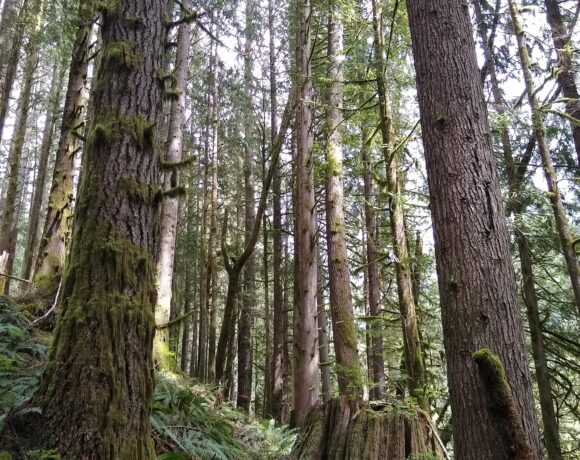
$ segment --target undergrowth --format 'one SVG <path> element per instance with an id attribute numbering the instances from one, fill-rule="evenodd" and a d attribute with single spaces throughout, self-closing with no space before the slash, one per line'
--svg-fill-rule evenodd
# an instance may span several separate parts
<path id="1" fill-rule="evenodd" d="M 295 432 L 284 427 L 278 427 L 271 421 L 258 420 L 238 411 L 218 397 L 218 388 L 200 384 L 182 375 L 174 374 L 170 376 L 158 376 L 154 394 L 151 418 L 154 439 L 159 460 L 214 459 L 218 460 L 277 459 L 289 453 L 296 437 Z M 31 323 L 8 298 L 0 296 L 0 436 L 7 427 L 7 422 L 11 416 L 32 412 L 40 412 L 39 408 L 22 408 L 33 395 L 40 381 L 40 376 L 47 357 L 47 344 L 51 338 L 34 331 Z M 52 451 L 27 451 L 25 458 L 60 458 Z M 0 459 L 11 459 L 9 452 L 0 450 Z"/>

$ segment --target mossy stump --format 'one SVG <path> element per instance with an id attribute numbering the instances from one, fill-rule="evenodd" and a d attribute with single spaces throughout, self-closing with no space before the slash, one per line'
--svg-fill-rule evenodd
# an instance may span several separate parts
<path id="1" fill-rule="evenodd" d="M 444 459 L 443 453 L 426 415 L 422 411 L 410 412 L 403 412 L 388 406 L 377 407 L 344 397 L 330 400 L 323 405 L 317 406 L 309 413 L 296 443 L 289 458 L 295 460 L 335 459 L 346 460 L 402 460 L 410 458 L 423 459 Z"/>

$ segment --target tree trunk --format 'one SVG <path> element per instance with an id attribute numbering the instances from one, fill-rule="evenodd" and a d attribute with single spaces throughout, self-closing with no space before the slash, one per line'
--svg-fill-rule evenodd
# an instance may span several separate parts
<path id="1" fill-rule="evenodd" d="M 61 101 L 61 90 L 64 77 L 65 66 L 60 62 L 54 65 L 49 93 L 52 99 L 49 110 L 47 114 L 41 143 L 37 177 L 30 210 L 30 219 L 28 227 L 28 232 L 23 259 L 23 265 L 21 275 L 22 279 L 29 279 L 32 271 L 33 262 L 38 244 L 38 237 L 40 222 L 41 209 L 45 191 L 48 162 L 51 151 L 55 126 L 58 118 L 58 114 Z"/>
<path id="2" fill-rule="evenodd" d="M 282 414 L 284 379 L 286 368 L 286 363 L 284 356 L 286 326 L 284 307 L 284 266 L 282 237 L 281 168 L 277 167 L 274 172 L 272 196 L 273 208 L 272 235 L 273 257 L 273 339 L 272 363 L 271 406 L 270 415 L 280 422 Z M 274 143 L 278 131 L 277 112 L 277 88 L 276 65 L 276 53 L 275 42 L 276 34 L 274 20 L 274 0 L 268 0 L 269 59 L 270 95 L 270 119 L 271 143 Z"/>
<path id="3" fill-rule="evenodd" d="M 361 153 L 363 165 L 365 224 L 367 236 L 366 249 L 368 280 L 368 294 L 369 312 L 372 319 L 370 335 L 371 343 L 371 350 L 372 386 L 369 394 L 370 399 L 380 400 L 385 398 L 385 369 L 383 353 L 383 331 L 380 307 L 380 273 L 378 260 L 379 228 L 377 224 L 374 208 L 376 199 L 372 179 L 372 167 L 370 147 L 369 129 L 363 126 L 362 133 L 362 146 Z"/>
<path id="4" fill-rule="evenodd" d="M 24 0 L 21 7 L 17 18 L 12 15 L 12 8 L 10 8 L 6 23 L 8 27 L 10 21 L 15 20 L 13 36 L 9 38 L 8 32 L 4 37 L 6 41 L 11 40 L 10 46 L 1 46 L 0 51 L 4 59 L 8 58 L 8 61 L 2 65 L 6 69 L 0 68 L 0 81 L 1 85 L 0 90 L 0 140 L 2 140 L 4 128 L 10 100 L 10 95 L 15 80 L 21 48 L 25 32 L 28 19 L 29 7 L 29 0 Z M 12 0 L 8 0 L 6 7 L 10 6 Z"/>
<path id="5" fill-rule="evenodd" d="M 294 421 L 296 425 L 301 426 L 309 410 L 316 405 L 319 397 L 317 303 L 316 299 L 317 287 L 317 260 L 315 240 L 317 231 L 313 166 L 313 117 L 311 71 L 311 48 L 310 23 L 312 10 L 310 0 L 301 0 L 296 3 L 298 22 L 296 44 L 296 73 L 298 81 L 298 102 L 295 126 L 296 134 L 295 171 L 295 201 L 294 205 L 295 227 L 294 231 L 295 249 L 295 281 L 293 351 L 294 366 L 293 371 Z"/>
<path id="6" fill-rule="evenodd" d="M 546 8 L 546 13 L 547 21 L 550 27 L 554 48 L 558 57 L 558 71 L 557 75 L 562 94 L 566 100 L 566 113 L 575 120 L 570 122 L 578 163 L 580 166 L 580 95 L 576 83 L 574 71 L 574 63 L 573 46 L 571 42 L 571 32 L 568 32 L 563 20 L 557 0 L 544 0 Z"/>
<path id="7" fill-rule="evenodd" d="M 522 216 L 525 211 L 525 202 L 520 199 L 524 186 L 524 180 L 528 164 L 532 156 L 531 151 L 518 160 L 517 165 L 513 156 L 513 152 L 508 127 L 503 127 L 501 134 L 503 152 L 510 192 L 510 204 L 508 210 L 515 218 L 515 236 L 518 247 L 523 283 L 523 296 L 527 311 L 539 395 L 544 431 L 544 442 L 549 458 L 554 460 L 558 460 L 562 458 L 557 422 L 554 411 L 551 388 L 541 327 L 539 308 L 534 276 L 531 249 L 523 227 Z M 490 77 L 492 93 L 499 114 L 505 114 L 505 105 L 502 94 L 491 49 L 488 44 L 488 31 L 479 0 L 473 2 L 478 24 L 478 28 Z"/>
<path id="8" fill-rule="evenodd" d="M 263 231 L 263 270 L 262 274 L 263 278 L 264 294 L 264 330 L 265 338 L 264 345 L 265 349 L 264 358 L 264 402 L 262 416 L 267 417 L 270 412 L 269 408 L 271 405 L 271 355 L 272 357 L 271 348 L 272 341 L 271 338 L 271 317 L 269 281 L 269 245 L 267 221 L 267 217 L 264 213 L 262 225 Z M 263 146 L 262 150 L 263 154 L 262 163 L 262 176 L 265 177 L 266 173 L 266 139 L 264 135 L 262 144 Z"/>
<path id="9" fill-rule="evenodd" d="M 187 87 L 189 60 L 189 52 L 191 37 L 191 24 L 186 20 L 179 26 L 175 61 L 173 86 L 167 90 L 172 96 L 167 137 L 163 162 L 164 173 L 163 196 L 161 203 L 161 215 L 159 257 L 157 268 L 158 295 L 155 316 L 157 326 L 162 326 L 169 322 L 170 318 L 172 295 L 172 283 L 174 271 L 175 248 L 181 196 L 180 179 L 180 171 L 183 149 L 183 135 L 185 119 L 185 98 Z M 156 362 L 162 369 L 168 367 L 169 343 L 169 327 L 162 327 L 157 330 L 154 341 L 154 357 Z M 186 7 L 188 2 L 183 2 Z"/>
<path id="10" fill-rule="evenodd" d="M 0 23 L 0 91 L 4 86 L 5 64 L 10 55 L 10 51 L 12 50 L 14 34 L 17 33 L 17 24 L 19 9 L 22 6 L 20 0 L 6 0 L 2 8 L 2 13 Z"/>
<path id="11" fill-rule="evenodd" d="M 332 395 L 332 391 L 330 367 L 332 363 L 329 356 L 329 346 L 327 326 L 327 320 L 325 300 L 325 279 L 323 271 L 323 266 L 322 257 L 320 251 L 320 242 L 317 246 L 317 271 L 318 284 L 317 288 L 318 334 L 319 363 L 321 378 L 321 397 L 324 402 L 328 401 Z"/>
<path id="12" fill-rule="evenodd" d="M 385 79 L 386 66 L 384 52 L 381 8 L 377 0 L 373 0 L 373 24 L 375 43 L 376 75 L 379 100 L 380 118 L 380 126 L 382 137 L 382 151 L 386 167 L 386 180 L 389 197 L 388 203 L 393 251 L 396 258 L 395 269 L 397 281 L 399 308 L 401 316 L 405 363 L 407 378 L 407 382 L 411 396 L 415 397 L 421 408 L 428 411 L 428 402 L 425 396 L 425 372 L 415 305 L 412 288 L 412 277 L 407 237 L 405 232 L 403 203 L 401 190 L 402 182 L 399 172 L 398 152 L 395 145 L 395 135 L 393 123 L 391 103 Z"/>
<path id="13" fill-rule="evenodd" d="M 333 342 L 336 355 L 336 362 L 339 391 L 341 395 L 362 395 L 362 377 L 358 360 L 357 343 L 357 333 L 354 320 L 346 238 L 342 176 L 342 125 L 343 81 L 342 63 L 344 59 L 343 50 L 343 27 L 340 16 L 340 8 L 334 0 L 329 6 L 328 39 L 328 47 L 327 51 L 329 84 L 327 101 L 326 122 L 327 137 L 326 144 L 326 225 L 328 257 L 330 308 L 333 330 Z"/>
<path id="14" fill-rule="evenodd" d="M 252 102 L 253 90 L 253 68 L 252 47 L 255 40 L 254 24 L 256 11 L 253 0 L 246 0 L 245 13 L 245 24 L 244 77 L 245 93 L 243 101 L 245 115 L 244 120 L 244 162 L 243 169 L 244 177 L 245 219 L 244 223 L 245 233 L 245 246 L 247 246 L 256 218 L 255 212 L 254 169 L 254 150 L 256 146 L 252 123 L 253 117 L 253 106 Z M 238 338 L 238 383 L 237 406 L 249 411 L 251 399 L 252 381 L 252 342 L 253 308 L 256 302 L 255 291 L 255 259 L 252 254 L 246 262 L 243 273 L 243 292 L 240 312 Z"/>
<path id="15" fill-rule="evenodd" d="M 440 440 L 434 431 L 428 417 L 422 412 L 411 413 L 385 409 L 385 405 L 367 405 L 341 396 L 313 409 L 308 415 L 290 456 L 294 460 L 320 460 L 327 459 L 402 460 L 414 458 L 443 459 L 449 456 L 444 456 Z"/>
<path id="16" fill-rule="evenodd" d="M 542 456 L 534 408 L 531 382 L 528 374 L 522 322 L 516 299 L 516 288 L 508 242 L 508 232 L 502 206 L 494 156 L 492 151 L 482 86 L 480 81 L 468 7 L 460 0 L 444 1 L 410 0 L 407 4 L 413 46 L 433 223 L 437 267 L 451 403 L 456 457 L 496 460 L 512 458 L 511 445 L 503 440 L 502 429 L 487 408 L 487 400 L 472 353 L 486 346 L 498 354 L 505 367 L 517 409 L 523 420 L 523 427 L 535 460 Z"/>
<path id="17" fill-rule="evenodd" d="M 155 284 L 159 229 L 160 167 L 155 138 L 155 124 L 161 112 L 162 88 L 157 72 L 162 64 L 164 31 L 162 2 L 117 0 L 115 10 L 103 8 L 102 31 L 103 43 L 94 96 L 94 115 L 87 138 L 86 152 L 70 251 L 70 267 L 63 281 L 57 326 L 48 362 L 37 397 L 42 407 L 43 428 L 64 458 L 148 460 L 155 457 L 149 418 L 154 384 L 152 350 L 155 322 L 156 289 Z"/>
<path id="18" fill-rule="evenodd" d="M 516 5 L 513 0 L 508 1 L 513 26 L 517 41 L 521 67 L 525 82 L 528 100 L 532 114 L 533 132 L 537 141 L 548 189 L 548 197 L 554 214 L 555 222 L 571 282 L 576 307 L 580 315 L 580 268 L 576 255 L 574 244 L 574 239 L 560 194 L 557 175 L 552 160 L 541 109 L 536 90 L 531 69 L 531 63 L 529 53 L 525 41 L 525 33 L 521 23 Z"/>
<path id="19" fill-rule="evenodd" d="M 48 208 L 33 279 L 34 284 L 33 288 L 42 297 L 51 297 L 55 295 L 64 269 L 66 250 L 72 223 L 73 187 L 75 158 L 82 147 L 79 137 L 84 130 L 84 113 L 87 97 L 86 87 L 88 67 L 88 60 L 93 14 L 93 8 L 84 2 L 79 5 L 79 18 L 81 22 L 74 41 L 60 131 L 60 135 L 48 201 Z"/>
<path id="20" fill-rule="evenodd" d="M 31 100 L 33 79 L 38 63 L 39 30 L 42 24 L 43 10 L 43 0 L 36 0 L 32 13 L 32 17 L 35 22 L 26 49 L 26 59 L 24 67 L 23 81 L 17 108 L 17 120 L 8 160 L 7 187 L 5 206 L 0 223 L 0 254 L 7 252 L 14 258 L 16 238 L 12 238 L 12 228 L 16 223 L 15 219 L 18 199 L 18 189 L 23 185 L 20 180 L 21 172 L 21 164 Z M 0 276 L 0 293 L 7 293 L 7 288 L 6 278 Z M 6 267 L 7 275 L 12 275 L 12 262 Z"/>
<path id="21" fill-rule="evenodd" d="M 217 49 L 218 44 L 216 41 L 214 52 L 215 60 L 213 82 L 213 93 L 215 100 L 213 125 L 214 123 L 211 172 L 212 181 L 211 192 L 210 231 L 210 238 L 209 247 L 210 253 L 209 266 L 210 268 L 209 275 L 211 279 L 211 305 L 209 323 L 208 371 L 208 381 L 212 383 L 216 382 L 216 344 L 217 314 L 219 290 L 218 283 L 217 258 L 217 247 L 218 237 L 217 222 L 218 196 L 218 154 L 219 148 L 218 144 L 219 108 L 219 74 Z"/>

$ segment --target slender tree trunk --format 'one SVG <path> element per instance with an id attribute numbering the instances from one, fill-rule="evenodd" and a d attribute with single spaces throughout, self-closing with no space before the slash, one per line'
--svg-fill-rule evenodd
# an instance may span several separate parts
<path id="1" fill-rule="evenodd" d="M 377 83 L 381 123 L 382 145 L 382 151 L 386 167 L 386 179 L 389 196 L 388 204 L 393 251 L 396 258 L 395 269 L 397 280 L 399 307 L 402 322 L 405 363 L 410 394 L 417 399 L 418 403 L 424 410 L 428 410 L 428 402 L 425 396 L 425 372 L 415 305 L 412 288 L 412 278 L 408 245 L 404 224 L 404 215 L 398 155 L 395 145 L 395 135 L 393 123 L 391 103 L 385 79 L 386 64 L 384 54 L 383 36 L 380 5 L 377 0 L 373 0 L 373 26 L 375 38 L 375 52 Z"/>
<path id="2" fill-rule="evenodd" d="M 525 156 L 516 164 L 514 157 L 508 127 L 503 127 L 501 134 L 503 152 L 510 192 L 510 204 L 508 211 L 514 215 L 516 224 L 515 229 L 515 236 L 518 247 L 523 283 L 523 295 L 528 317 L 536 375 L 544 428 L 544 441 L 549 458 L 554 460 L 558 460 L 562 458 L 557 422 L 555 416 L 549 375 L 540 322 L 539 306 L 535 284 L 531 251 L 521 217 L 525 211 L 525 204 L 520 198 L 523 191 L 525 174 L 532 155 Z M 480 37 L 482 42 L 491 82 L 492 94 L 499 114 L 505 114 L 505 106 L 497 74 L 492 52 L 489 46 L 488 31 L 479 0 L 474 0 L 474 4 Z"/>
<path id="3" fill-rule="evenodd" d="M 326 220 L 330 297 L 330 307 L 333 330 L 333 342 L 336 355 L 338 383 L 341 395 L 349 394 L 354 396 L 362 394 L 362 379 L 357 350 L 357 333 L 354 321 L 346 239 L 342 177 L 342 119 L 343 81 L 342 63 L 344 59 L 343 50 L 343 28 L 340 16 L 340 8 L 334 0 L 330 5 L 328 28 L 328 42 L 327 57 L 329 62 L 328 75 L 330 82 L 328 90 L 328 103 L 326 116 L 327 130 L 326 161 Z"/>
<path id="4" fill-rule="evenodd" d="M 407 4 L 413 46 L 433 223 L 438 276 L 453 422 L 456 458 L 471 458 L 495 460 L 513 458 L 542 458 L 523 334 L 523 326 L 516 299 L 516 287 L 508 243 L 508 231 L 502 206 L 494 156 L 492 151 L 482 86 L 480 82 L 469 12 L 464 3 L 458 0 L 444 1 L 409 0 Z M 489 410 L 488 390 L 493 391 L 493 385 L 479 370 L 472 354 L 484 348 L 493 350 L 504 365 L 512 396 L 523 425 L 523 437 L 529 449 L 519 452 L 512 451 L 516 437 L 499 413 Z"/>
<path id="5" fill-rule="evenodd" d="M 9 0 L 5 6 L 10 7 L 10 13 L 6 19 L 6 24 L 8 28 L 10 22 L 15 21 L 13 35 L 10 37 L 7 30 L 4 36 L 5 43 L 11 41 L 9 47 L 3 44 L 0 48 L 0 53 L 7 62 L 2 64 L 0 71 L 1 84 L 0 91 L 0 140 L 2 140 L 10 100 L 10 96 L 15 79 L 22 45 L 28 19 L 29 7 L 29 0 L 24 0 L 17 17 L 13 16 L 13 10 L 10 4 L 13 0 Z"/>
<path id="6" fill-rule="evenodd" d="M 88 58 L 91 35 L 91 23 L 93 19 L 93 10 L 89 3 L 82 2 L 79 7 L 79 18 L 81 22 L 74 41 L 60 131 L 60 135 L 48 200 L 48 209 L 33 277 L 34 288 L 41 297 L 50 297 L 56 293 L 64 269 L 66 250 L 72 222 L 73 186 L 75 159 L 82 147 L 79 137 L 84 130 L 84 113 L 87 97 L 86 87 L 88 67 Z"/>
<path id="7" fill-rule="evenodd" d="M 2 8 L 2 13 L 0 23 L 0 89 L 3 88 L 5 66 L 6 62 L 10 55 L 13 44 L 12 40 L 16 33 L 19 8 L 21 5 L 21 0 L 6 0 Z"/>
<path id="8" fill-rule="evenodd" d="M 254 15 L 256 11 L 252 0 L 246 0 L 245 21 L 244 79 L 246 94 L 244 99 L 245 111 L 244 134 L 245 150 L 243 170 L 244 174 L 245 220 L 244 224 L 245 232 L 245 245 L 248 244 L 256 217 L 255 213 L 254 166 L 255 137 L 252 124 L 253 116 L 252 98 L 253 94 L 253 68 L 252 47 L 254 43 Z M 243 293 L 240 312 L 238 338 L 238 383 L 237 406 L 249 411 L 251 399 L 252 379 L 252 342 L 253 310 L 256 301 L 255 290 L 255 258 L 251 254 L 245 265 L 243 275 Z"/>
<path id="9" fill-rule="evenodd" d="M 294 239 L 295 243 L 295 281 L 293 349 L 293 371 L 294 421 L 296 425 L 301 426 L 310 409 L 317 404 L 319 397 L 317 303 L 316 299 L 317 287 L 317 260 L 315 240 L 317 231 L 313 169 L 313 117 L 311 71 L 311 39 L 310 30 L 312 9 L 310 0 L 301 0 L 296 3 L 298 21 L 296 45 L 296 73 L 298 81 L 298 103 L 295 126 L 296 134 L 296 149 L 294 161 L 296 174 L 294 211 L 295 221 Z"/>
<path id="10" fill-rule="evenodd" d="M 21 163 L 27 126 L 34 75 L 38 64 L 39 31 L 42 24 L 43 10 L 43 0 L 36 0 L 31 16 L 35 22 L 26 50 L 26 58 L 22 86 L 17 111 L 17 120 L 8 160 L 8 176 L 5 206 L 0 223 L 0 254 L 7 251 L 14 260 L 16 238 L 12 238 L 12 229 L 15 224 L 15 220 L 18 198 L 18 189 L 23 185 L 20 180 L 21 176 Z M 7 288 L 6 278 L 0 276 L 0 293 L 7 293 Z M 7 275 L 12 275 L 12 262 L 6 268 Z"/>
<path id="11" fill-rule="evenodd" d="M 146 460 L 155 458 L 149 418 L 154 384 L 152 350 L 155 322 L 156 289 L 155 284 L 159 226 L 160 163 L 156 149 L 155 124 L 161 112 L 162 88 L 157 72 L 162 63 L 164 30 L 162 2 L 149 0 L 141 2 L 118 0 L 114 11 L 104 9 L 101 29 L 103 44 L 94 97 L 94 115 L 87 138 L 86 152 L 70 252 L 70 266 L 62 285 L 57 326 L 48 362 L 37 397 L 41 402 L 43 427 L 63 458 L 125 459 Z"/>
<path id="12" fill-rule="evenodd" d="M 363 164 L 363 170 L 365 209 L 365 227 L 367 235 L 366 249 L 368 280 L 368 294 L 369 312 L 372 319 L 370 332 L 371 340 L 371 360 L 373 385 L 370 392 L 370 399 L 380 400 L 385 398 L 385 372 L 383 352 L 383 331 L 380 308 L 380 273 L 378 260 L 379 228 L 377 224 L 374 208 L 376 200 L 372 179 L 372 164 L 371 159 L 369 130 L 366 126 L 362 128 L 362 146 L 361 153 Z"/>
<path id="13" fill-rule="evenodd" d="M 283 400 L 284 380 L 286 365 L 284 353 L 286 328 L 284 306 L 284 289 L 283 280 L 285 271 L 284 266 L 282 236 L 281 175 L 281 168 L 277 167 L 274 172 L 272 196 L 273 208 L 273 230 L 272 234 L 273 256 L 273 334 L 271 408 L 271 414 L 277 421 L 281 422 Z M 268 0 L 269 59 L 270 95 L 270 117 L 271 145 L 275 142 L 278 129 L 277 112 L 277 87 L 276 64 L 276 51 L 275 44 L 276 34 L 274 20 L 274 0 Z"/>
<path id="14" fill-rule="evenodd" d="M 47 113 L 41 144 L 38 168 L 38 172 L 31 205 L 27 239 L 25 247 L 21 277 L 25 279 L 29 279 L 32 271 L 33 262 L 38 244 L 38 237 L 40 222 L 41 209 L 44 196 L 48 163 L 53 141 L 54 131 L 58 118 L 59 107 L 61 102 L 61 90 L 64 77 L 65 66 L 60 62 L 54 65 L 49 93 L 52 99 L 49 111 Z"/>
<path id="15" fill-rule="evenodd" d="M 158 327 L 154 342 L 154 359 L 163 368 L 167 367 L 170 333 L 169 328 L 164 326 L 170 319 L 175 252 L 181 193 L 179 177 L 183 151 L 183 146 L 185 115 L 185 97 L 186 93 L 189 63 L 189 52 L 191 36 L 191 24 L 186 20 L 179 27 L 177 35 L 177 46 L 175 62 L 173 86 L 168 91 L 172 94 L 172 98 L 167 137 L 163 162 L 164 172 L 163 196 L 161 206 L 160 244 L 157 271 L 158 297 L 155 312 L 156 323 Z"/>
<path id="16" fill-rule="evenodd" d="M 270 285 L 269 274 L 269 244 L 267 222 L 267 217 L 264 213 L 262 225 L 263 231 L 263 268 L 264 304 L 265 353 L 264 356 L 264 403 L 262 416 L 266 417 L 270 413 L 271 399 L 271 355 L 272 357 L 271 346 L 272 342 L 271 337 L 271 319 L 270 296 L 269 283 Z M 264 136 L 263 141 L 262 175 L 265 179 L 266 171 L 266 140 Z"/>
<path id="17" fill-rule="evenodd" d="M 211 305 L 209 323 L 208 371 L 208 382 L 215 382 L 216 372 L 216 344 L 217 314 L 219 290 L 218 283 L 217 258 L 217 247 L 218 237 L 217 220 L 218 198 L 218 149 L 219 105 L 219 91 L 217 43 L 216 41 L 214 52 L 215 63 L 213 80 L 214 84 L 213 89 L 215 101 L 214 107 L 212 159 L 211 168 L 212 183 L 211 190 L 210 233 L 210 244 L 209 242 L 210 256 L 209 262 L 210 270 L 209 275 L 211 278 Z"/>
<path id="18" fill-rule="evenodd" d="M 327 329 L 327 320 L 325 300 L 325 279 L 323 271 L 323 266 L 322 257 L 320 253 L 320 243 L 317 246 L 317 290 L 318 332 L 318 346 L 320 359 L 319 363 L 321 378 L 321 397 L 324 402 L 328 401 L 332 395 L 331 376 L 330 369 L 331 363 L 329 355 L 329 345 Z"/>
<path id="19" fill-rule="evenodd" d="M 555 218 L 555 222 L 571 282 L 576 307 L 580 315 L 580 269 L 576 255 L 573 236 L 559 190 L 557 174 L 554 168 L 543 119 L 543 115 L 537 95 L 532 73 L 529 53 L 525 41 L 525 33 L 520 20 L 516 4 L 513 0 L 508 0 L 512 22 L 518 45 L 518 50 L 529 103 L 532 113 L 532 119 L 534 135 L 537 141 L 548 189 L 548 196 Z"/>
<path id="20" fill-rule="evenodd" d="M 570 122 L 578 163 L 580 166 L 580 95 L 576 83 L 574 71 L 574 63 L 573 46 L 571 42 L 571 32 L 568 31 L 564 23 L 557 0 L 544 0 L 546 8 L 546 13 L 547 21 L 550 27 L 554 47 L 558 57 L 558 81 L 561 88 L 562 94 L 566 99 L 566 113 L 575 120 Z"/>

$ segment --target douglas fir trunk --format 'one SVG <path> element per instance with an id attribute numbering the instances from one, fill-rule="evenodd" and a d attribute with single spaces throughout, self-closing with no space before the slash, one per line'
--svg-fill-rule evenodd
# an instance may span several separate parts
<path id="1" fill-rule="evenodd" d="M 541 450 L 523 335 L 522 319 L 517 305 L 515 281 L 508 244 L 508 232 L 501 201 L 495 162 L 491 146 L 487 116 L 467 5 L 460 0 L 409 0 L 408 9 L 414 54 L 433 222 L 438 276 L 453 421 L 455 452 L 458 459 L 473 458 L 495 460 L 512 458 L 513 440 L 508 437 L 509 428 L 488 407 L 489 401 L 486 396 L 490 382 L 481 379 L 472 353 L 486 347 L 497 353 L 504 365 L 515 403 L 533 459 L 541 459 Z"/>
<path id="2" fill-rule="evenodd" d="M 160 170 L 155 137 L 155 124 L 161 111 L 162 87 L 157 72 L 162 63 L 164 31 L 162 10 L 163 2 L 159 0 L 119 0 L 113 3 L 102 4 L 102 48 L 94 97 L 94 116 L 87 137 L 85 166 L 79 195 L 70 253 L 70 262 L 61 291 L 60 314 L 48 362 L 37 397 L 43 409 L 43 429 L 64 458 L 147 460 L 155 457 L 149 419 L 153 385 L 152 346 L 154 331 L 156 252 L 159 230 Z"/>

